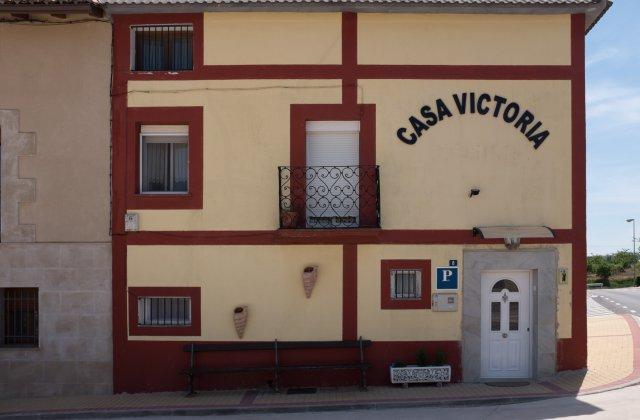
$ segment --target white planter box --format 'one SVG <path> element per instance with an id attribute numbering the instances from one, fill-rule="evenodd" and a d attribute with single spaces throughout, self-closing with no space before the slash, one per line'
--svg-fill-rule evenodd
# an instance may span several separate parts
<path id="1" fill-rule="evenodd" d="M 391 382 L 395 384 L 424 383 L 436 383 L 440 386 L 444 382 L 450 382 L 451 378 L 451 365 L 444 365 L 442 366 L 420 366 L 390 367 L 390 372 Z"/>

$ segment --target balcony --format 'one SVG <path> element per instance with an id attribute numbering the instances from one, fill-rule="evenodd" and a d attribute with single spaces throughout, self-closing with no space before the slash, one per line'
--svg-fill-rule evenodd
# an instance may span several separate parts
<path id="1" fill-rule="evenodd" d="M 380 228 L 380 199 L 379 166 L 323 166 L 297 167 L 279 166 L 279 212 L 281 229 L 331 229 Z"/>

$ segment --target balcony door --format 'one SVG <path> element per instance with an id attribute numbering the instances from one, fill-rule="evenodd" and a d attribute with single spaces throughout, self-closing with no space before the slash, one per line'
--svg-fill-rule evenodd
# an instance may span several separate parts
<path id="1" fill-rule="evenodd" d="M 360 222 L 359 209 L 359 143 L 360 121 L 307 121 L 306 126 L 306 164 L 308 168 L 306 172 L 306 228 L 343 228 L 358 227 Z"/>

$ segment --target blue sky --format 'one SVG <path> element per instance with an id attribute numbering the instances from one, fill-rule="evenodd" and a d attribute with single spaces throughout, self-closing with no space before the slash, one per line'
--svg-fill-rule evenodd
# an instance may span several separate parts
<path id="1" fill-rule="evenodd" d="M 614 0 L 614 5 L 586 37 L 587 162 L 587 244 L 589 254 L 608 253 L 623 249 L 632 249 L 632 226 L 625 219 L 636 218 L 637 236 L 640 236 L 640 26 L 638 20 L 640 13 L 640 0 Z"/>

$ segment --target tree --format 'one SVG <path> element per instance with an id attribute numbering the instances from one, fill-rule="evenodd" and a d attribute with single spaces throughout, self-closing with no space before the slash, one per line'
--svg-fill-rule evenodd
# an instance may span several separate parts
<path id="1" fill-rule="evenodd" d="M 615 253 L 611 255 L 611 262 L 622 267 L 623 271 L 634 266 L 632 265 L 638 261 L 637 255 L 627 250 L 623 250 Z"/>
<path id="2" fill-rule="evenodd" d="M 598 267 L 603 264 L 607 262 L 604 256 L 598 255 L 594 255 L 592 256 L 588 256 L 587 259 L 587 272 L 592 274 L 596 274 L 597 270 Z"/>
<path id="3" fill-rule="evenodd" d="M 606 262 L 597 267 L 596 272 L 597 277 L 602 281 L 604 287 L 610 287 L 609 277 L 610 278 L 612 274 L 612 266 L 610 263 Z"/>

